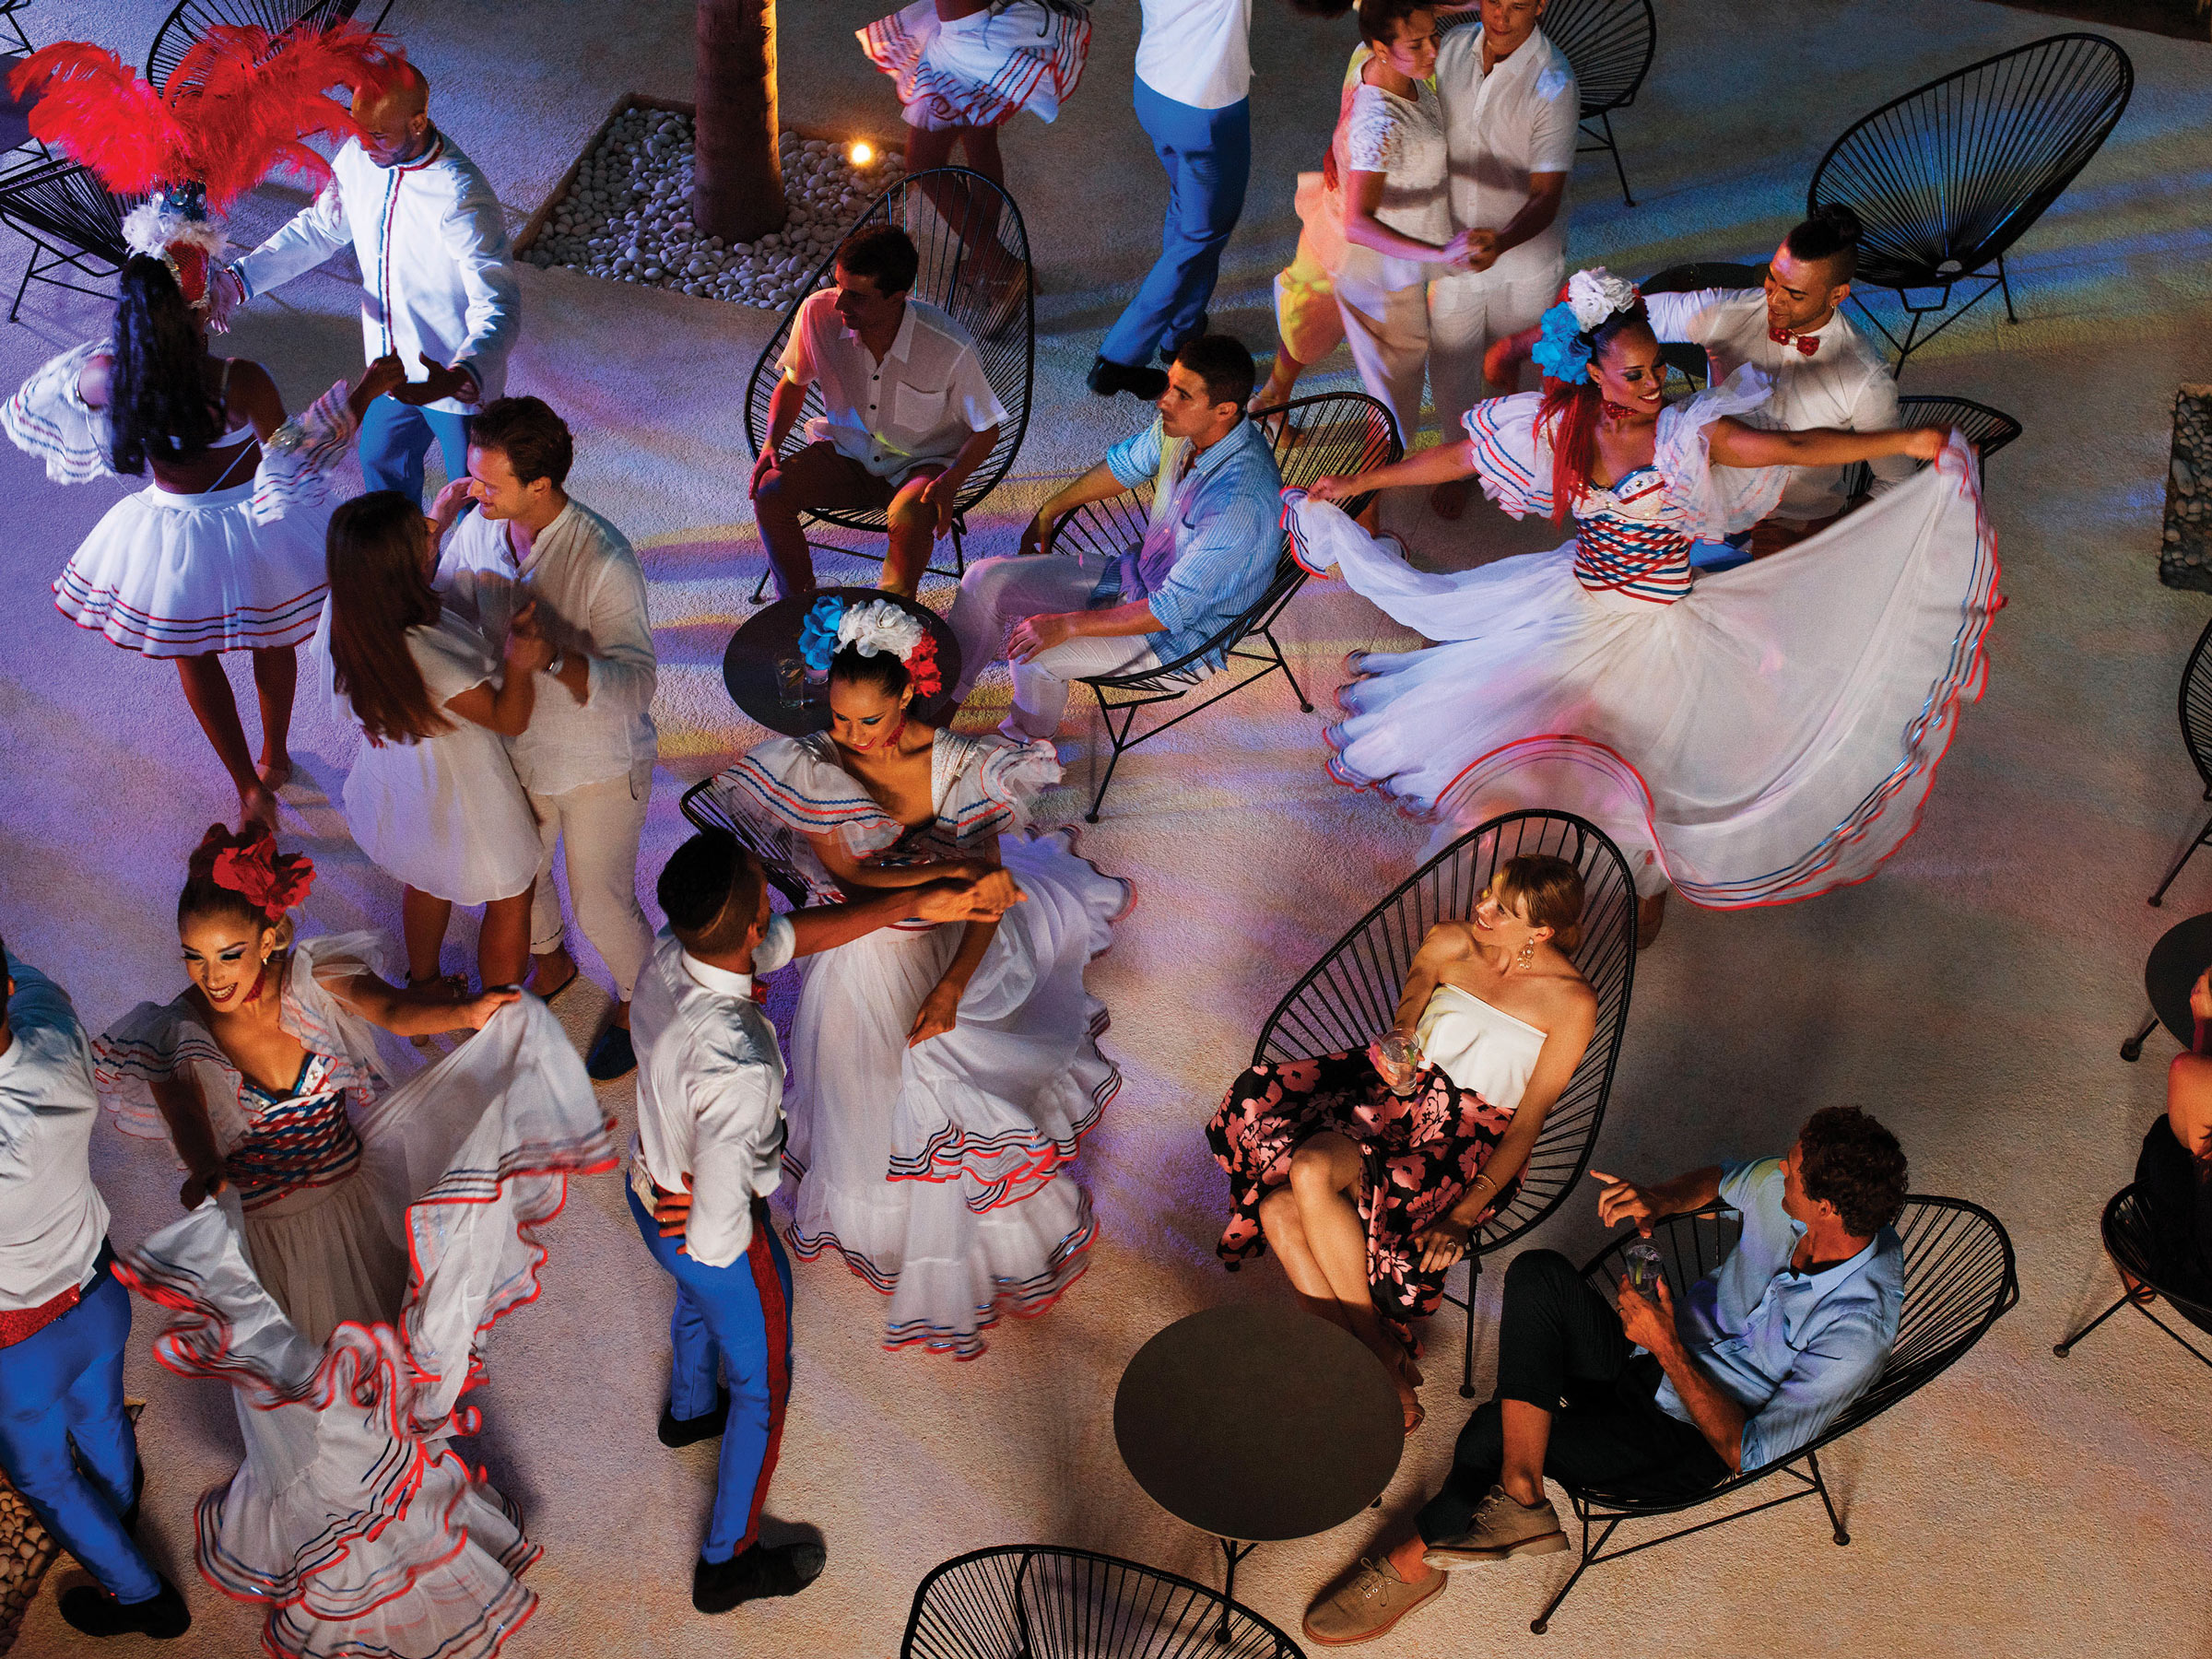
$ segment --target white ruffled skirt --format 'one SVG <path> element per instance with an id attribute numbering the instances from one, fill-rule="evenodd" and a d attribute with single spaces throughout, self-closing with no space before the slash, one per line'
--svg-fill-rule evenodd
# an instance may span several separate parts
<path id="1" fill-rule="evenodd" d="M 918 0 L 856 32 L 864 52 L 877 67 L 893 77 L 907 125 L 931 130 L 999 125 L 1024 108 L 1049 124 L 1078 84 L 1087 61 L 1091 28 L 1088 9 L 1074 0 L 1018 0 L 949 22 L 939 21 L 933 0 Z"/>
<path id="2" fill-rule="evenodd" d="M 1079 1142 L 1120 1084 L 1119 1072 L 1095 1047 L 1107 1011 L 1082 985 L 1086 964 L 1110 945 L 1112 925 L 1129 905 L 1132 889 L 1074 854 L 1064 831 L 1031 841 L 1002 838 L 1002 858 L 1028 897 L 1007 912 L 963 995 L 955 1030 L 910 1049 L 905 1041 L 916 1012 L 959 948 L 962 928 L 887 929 L 809 959 L 792 1034 L 789 1162 L 800 1177 L 792 1243 L 804 1260 L 833 1246 L 858 1275 L 889 1296 L 885 1347 L 920 1346 L 966 1359 L 984 1351 L 983 1330 L 1001 1314 L 1039 1315 L 1079 1276 L 1095 1230 L 1088 1199 L 1068 1168 Z"/>
<path id="3" fill-rule="evenodd" d="M 1337 565 L 1349 584 L 1404 625 L 1444 642 L 1415 653 L 1368 653 L 1337 699 L 1347 718 L 1326 731 L 1336 781 L 1394 794 L 1409 814 L 1439 823 L 1431 850 L 1497 813 L 1531 807 L 1573 812 L 1597 822 L 1624 850 L 1644 894 L 1673 885 L 1698 905 L 1727 909 L 1801 900 L 1865 878 L 1912 834 L 1964 704 L 1983 688 L 1983 639 L 1998 601 L 1994 537 L 1983 519 L 1973 453 L 1958 441 L 1937 464 L 1794 548 L 1698 581 L 1688 596 L 1669 606 L 1584 591 L 1573 576 L 1573 545 L 1447 575 L 1419 572 L 1331 506 L 1301 500 L 1292 509 L 1306 561 Z"/>

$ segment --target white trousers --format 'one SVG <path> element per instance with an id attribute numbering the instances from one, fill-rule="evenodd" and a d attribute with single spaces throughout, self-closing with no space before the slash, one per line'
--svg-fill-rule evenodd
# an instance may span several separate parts
<path id="1" fill-rule="evenodd" d="M 1371 288 L 1339 272 L 1335 278 L 1335 292 L 1348 348 L 1364 389 L 1392 410 L 1402 443 L 1409 453 L 1420 425 L 1423 388 L 1433 347 L 1428 294 L 1430 285 L 1418 284 L 1392 291 Z"/>
<path id="2" fill-rule="evenodd" d="M 1557 271 L 1543 277 L 1500 281 L 1490 272 L 1456 274 L 1432 282 L 1428 288 L 1428 324 L 1432 398 L 1443 442 L 1457 442 L 1464 435 L 1464 418 L 1476 403 L 1491 394 L 1484 383 L 1482 362 L 1491 342 L 1535 325 L 1556 298 L 1561 276 Z M 1518 387 L 1496 387 L 1499 394 L 1514 392 Z"/>
<path id="3" fill-rule="evenodd" d="M 1018 620 L 1035 616 L 1084 610 L 1101 576 L 1098 569 L 1083 569 L 1072 556 L 994 557 L 968 567 L 948 618 L 961 652 L 962 673 L 956 698 L 963 700 L 986 664 L 1004 655 L 1006 631 Z M 1030 737 L 1049 739 L 1055 735 L 1065 712 L 1071 680 L 1156 665 L 1148 635 L 1072 638 L 1026 662 L 1013 664 L 1013 727 Z"/>
<path id="4" fill-rule="evenodd" d="M 641 762 L 630 773 L 554 794 L 527 794 L 540 833 L 542 854 L 532 898 L 532 954 L 547 954 L 562 945 L 563 918 L 552 872 L 557 844 L 561 848 L 578 926 L 614 976 L 620 1001 L 628 1002 L 653 937 L 636 894 L 636 877 L 641 839 L 651 794 L 652 763 Z"/>

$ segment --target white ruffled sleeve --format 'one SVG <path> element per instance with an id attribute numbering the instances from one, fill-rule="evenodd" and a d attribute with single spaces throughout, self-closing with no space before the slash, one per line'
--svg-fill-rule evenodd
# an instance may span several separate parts
<path id="1" fill-rule="evenodd" d="M 1746 363 L 1722 383 L 1661 411 L 1653 460 L 1666 479 L 1670 496 L 1684 512 L 1683 530 L 1697 539 L 1716 541 L 1752 526 L 1775 508 L 1788 477 L 1788 467 L 1742 468 L 1713 465 L 1710 453 L 1711 425 L 1721 418 L 1735 418 L 1760 427 L 1775 424 L 1759 413 L 1772 392 L 1773 381 L 1764 371 Z"/>
<path id="2" fill-rule="evenodd" d="M 343 1003 L 331 990 L 363 973 L 385 979 L 386 951 L 382 936 L 368 930 L 300 939 L 294 946 L 288 1009 L 299 1028 L 292 1032 L 310 1051 L 339 1057 L 357 1069 L 355 1075 L 332 1078 L 348 1087 L 369 1088 L 371 1076 L 389 1083 L 411 1074 L 419 1065 L 395 1037 Z"/>
<path id="3" fill-rule="evenodd" d="M 1554 509 L 1551 449 L 1536 431 L 1543 398 L 1540 393 L 1522 393 L 1484 401 L 1468 411 L 1463 421 L 1477 464 L 1476 477 L 1487 498 L 1510 515 L 1518 518 L 1533 513 L 1549 516 Z"/>
<path id="4" fill-rule="evenodd" d="M 757 746 L 722 775 L 724 799 L 735 808 L 805 836 L 840 834 L 849 853 L 857 859 L 890 847 L 902 836 L 903 827 L 877 805 L 853 778 L 823 751 L 833 749 L 828 737 L 774 737 Z"/>
<path id="5" fill-rule="evenodd" d="M 89 359 L 109 349 L 109 341 L 102 339 L 83 344 L 46 362 L 0 409 L 0 425 L 17 447 L 42 460 L 49 481 L 69 485 L 115 476 L 110 461 L 112 430 L 105 412 L 91 408 L 83 399 L 77 382 Z"/>
<path id="6" fill-rule="evenodd" d="M 341 380 L 306 409 L 288 418 L 267 441 L 255 476 L 252 509 L 255 522 L 265 524 L 281 519 L 288 509 L 319 505 L 332 497 L 332 472 L 350 451 L 357 428 L 348 405 L 350 386 Z"/>
<path id="7" fill-rule="evenodd" d="M 93 1041 L 95 1082 L 119 1129 L 135 1137 L 166 1141 L 170 1132 L 152 1094 L 152 1085 L 178 1080 L 197 1086 L 218 1154 L 227 1157 L 252 1127 L 241 1101 L 241 1075 L 182 997 L 167 1005 L 140 1004 Z"/>
<path id="8" fill-rule="evenodd" d="M 1041 739 L 1019 745 L 1003 736 L 959 737 L 947 732 L 939 742 L 962 745 L 960 752 L 947 758 L 954 771 L 938 813 L 939 827 L 963 846 L 1027 828 L 1036 795 L 1062 781 L 1063 771 L 1053 743 Z"/>

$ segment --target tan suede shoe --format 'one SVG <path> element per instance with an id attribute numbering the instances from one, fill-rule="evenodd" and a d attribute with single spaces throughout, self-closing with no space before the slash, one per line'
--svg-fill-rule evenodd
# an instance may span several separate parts
<path id="1" fill-rule="evenodd" d="M 1406 1615 L 1440 1596 L 1448 1585 L 1447 1575 L 1432 1571 L 1418 1583 L 1406 1584 L 1388 1560 L 1362 1559 L 1354 1569 L 1324 1593 L 1304 1617 L 1303 1631 L 1312 1641 L 1328 1646 L 1351 1645 L 1374 1641 L 1388 1632 Z"/>
<path id="2" fill-rule="evenodd" d="M 1547 1497 L 1533 1507 L 1524 1507 L 1499 1486 L 1493 1486 L 1477 1511 L 1467 1534 L 1430 1546 L 1423 1559 L 1431 1568 L 1452 1569 L 1502 1560 L 1512 1557 L 1565 1551 L 1571 1547 L 1554 1507 Z"/>

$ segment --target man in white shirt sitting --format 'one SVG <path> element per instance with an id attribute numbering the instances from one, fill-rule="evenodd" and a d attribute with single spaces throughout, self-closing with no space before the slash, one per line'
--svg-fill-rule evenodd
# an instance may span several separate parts
<path id="1" fill-rule="evenodd" d="M 910 917 L 936 923 L 997 919 L 1021 895 L 1003 870 L 972 881 L 886 890 L 860 902 L 771 915 L 762 866 L 729 834 L 696 834 L 673 853 L 658 882 L 658 900 L 670 919 L 637 983 L 636 1036 L 642 1056 L 628 1197 L 646 1248 L 677 1282 L 670 1393 L 657 1433 L 671 1448 L 722 1437 L 715 1497 L 694 1574 L 693 1606 L 703 1614 L 724 1612 L 747 1600 L 796 1594 L 821 1572 L 826 1552 L 812 1541 L 771 1547 L 758 1542 L 760 1512 L 779 1453 L 790 1382 L 791 1268 L 768 1217 L 767 1201 L 782 1182 L 783 1068 L 773 1028 L 754 997 L 754 977 Z"/>
<path id="2" fill-rule="evenodd" d="M 532 991 L 550 998 L 576 979 L 551 869 L 557 843 L 562 848 L 577 923 L 615 979 L 618 1010 L 586 1058 L 593 1078 L 609 1081 L 634 1069 L 628 1003 L 653 936 L 635 892 L 636 865 L 658 748 L 651 711 L 658 672 L 641 569 L 622 532 L 564 491 L 574 446 L 562 418 L 536 397 L 497 399 L 468 422 L 467 473 L 441 490 L 431 518 L 443 544 L 436 582 L 495 640 L 503 639 L 519 603 L 535 602 L 535 625 L 555 647 L 526 729 L 506 744 L 538 824 L 544 849 L 532 903 Z"/>
<path id="3" fill-rule="evenodd" d="M 1763 288 L 1647 294 L 1644 302 L 1659 340 L 1703 345 L 1716 383 L 1748 361 L 1773 375 L 1776 388 L 1764 411 L 1790 430 L 1826 427 L 1860 431 L 1891 429 L 1900 423 L 1895 382 L 1882 356 L 1861 337 L 1841 312 L 1855 271 L 1860 224 L 1849 208 L 1830 205 L 1791 230 L 1774 253 Z M 1791 546 L 1833 523 L 1850 504 L 1845 496 L 1851 467 L 1794 467 L 1774 512 L 1752 530 L 1749 549 L 1756 559 Z M 1898 454 L 1873 462 L 1871 493 L 1878 495 L 1912 475 L 1918 463 Z"/>
<path id="4" fill-rule="evenodd" d="M 837 251 L 833 288 L 815 293 L 801 306 L 781 360 L 782 376 L 771 397 L 765 441 L 752 470 L 750 490 L 759 530 L 782 598 L 811 594 L 816 582 L 802 516 L 809 508 L 882 509 L 888 518 L 888 545 L 879 585 L 883 591 L 912 596 L 935 540 L 949 532 L 962 486 L 991 453 L 1008 414 L 988 382 L 972 337 L 941 309 L 909 296 L 920 262 L 911 239 L 895 226 L 875 226 L 853 234 Z M 811 387 L 818 386 L 826 413 L 807 424 L 805 446 L 778 458 Z"/>
<path id="5" fill-rule="evenodd" d="M 429 121 L 427 80 L 404 62 L 385 85 L 358 89 L 351 109 L 362 136 L 347 141 L 332 160 L 332 178 L 310 206 L 226 272 L 215 288 L 218 327 L 232 309 L 315 266 L 350 244 L 361 272 L 367 359 L 395 353 L 417 380 L 371 404 L 361 420 L 359 453 L 366 486 L 421 500 L 425 456 L 433 439 L 440 444 L 449 478 L 463 476 L 467 411 L 502 392 L 506 357 L 519 328 L 520 303 L 500 205 L 482 171 Z"/>

